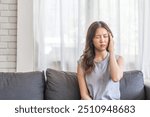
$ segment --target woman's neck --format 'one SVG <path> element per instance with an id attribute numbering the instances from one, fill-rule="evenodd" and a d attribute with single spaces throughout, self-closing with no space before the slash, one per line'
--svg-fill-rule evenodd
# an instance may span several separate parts
<path id="1" fill-rule="evenodd" d="M 105 59 L 108 53 L 106 50 L 104 51 L 100 51 L 102 52 L 96 51 L 95 52 L 95 56 L 94 60 L 96 61 L 100 61 Z"/>

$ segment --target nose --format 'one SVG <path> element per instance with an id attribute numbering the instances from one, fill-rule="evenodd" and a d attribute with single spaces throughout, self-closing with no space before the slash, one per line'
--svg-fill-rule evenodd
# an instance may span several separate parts
<path id="1" fill-rule="evenodd" d="M 100 37 L 100 42 L 104 42 L 104 40 L 105 40 L 103 36 Z"/>

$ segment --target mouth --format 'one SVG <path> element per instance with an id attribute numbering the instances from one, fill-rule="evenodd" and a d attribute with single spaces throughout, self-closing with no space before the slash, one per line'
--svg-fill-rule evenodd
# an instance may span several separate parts
<path id="1" fill-rule="evenodd" d="M 101 44 L 100 47 L 106 47 L 106 45 L 105 44 Z"/>

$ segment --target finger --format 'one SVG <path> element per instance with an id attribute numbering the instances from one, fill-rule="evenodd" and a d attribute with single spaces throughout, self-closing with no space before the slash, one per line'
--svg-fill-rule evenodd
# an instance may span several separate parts
<path id="1" fill-rule="evenodd" d="M 109 33 L 109 38 L 111 43 L 113 40 L 111 33 Z"/>
<path id="2" fill-rule="evenodd" d="M 110 32 L 108 32 L 108 34 L 110 38 L 111 40 L 112 38 L 112 36 Z"/>

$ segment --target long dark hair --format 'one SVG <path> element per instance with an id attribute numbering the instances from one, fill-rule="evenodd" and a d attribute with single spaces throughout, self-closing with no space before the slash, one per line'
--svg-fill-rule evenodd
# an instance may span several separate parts
<path id="1" fill-rule="evenodd" d="M 95 53 L 95 48 L 93 44 L 93 39 L 95 35 L 97 28 L 101 27 L 106 29 L 110 34 L 111 32 L 112 37 L 113 36 L 112 32 L 106 23 L 102 21 L 95 21 L 97 22 L 93 22 L 88 29 L 86 37 L 86 42 L 84 51 L 82 56 L 80 57 L 82 57 L 82 61 L 81 64 L 86 74 L 88 74 L 92 72 L 92 71 L 95 67 L 94 61 Z"/>

